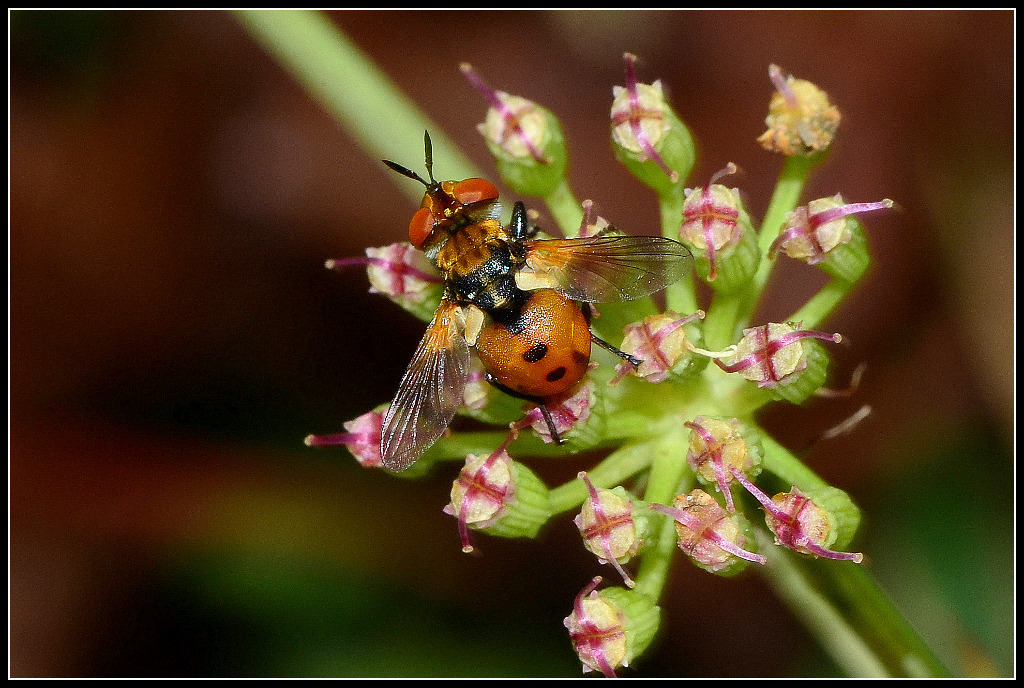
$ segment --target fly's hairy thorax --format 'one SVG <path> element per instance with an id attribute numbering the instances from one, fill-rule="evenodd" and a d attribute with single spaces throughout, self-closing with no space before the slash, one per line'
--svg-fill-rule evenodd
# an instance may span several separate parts
<path id="1" fill-rule="evenodd" d="M 523 260 L 498 220 L 486 219 L 474 224 L 464 226 L 452 233 L 438 250 L 434 259 L 456 301 L 473 304 L 485 310 L 501 309 L 507 306 L 516 292 L 514 274 L 523 265 Z"/>

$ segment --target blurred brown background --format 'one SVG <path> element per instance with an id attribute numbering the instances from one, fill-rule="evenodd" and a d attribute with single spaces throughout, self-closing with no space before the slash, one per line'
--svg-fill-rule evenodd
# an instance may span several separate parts
<path id="1" fill-rule="evenodd" d="M 307 450 L 304 435 L 339 431 L 341 423 L 390 398 L 424 325 L 366 290 L 365 275 L 329 273 L 322 262 L 402 239 L 412 207 L 396 189 L 401 180 L 363 152 L 242 30 L 232 14 L 217 12 L 15 12 L 10 14 L 10 349 L 10 672 L 14 676 L 578 675 L 579 667 L 561 625 L 579 588 L 603 568 L 582 551 L 570 519 L 560 519 L 535 543 L 476 537 L 484 557 L 462 556 L 454 520 L 441 513 L 455 469 L 412 482 L 361 469 L 344 451 Z M 875 271 L 826 325 L 852 342 L 835 353 L 837 387 L 861 360 L 870 366 L 858 396 L 845 401 L 772 409 L 763 420 L 790 448 L 799 449 L 867 402 L 875 411 L 852 435 L 812 448 L 806 462 L 866 508 L 858 545 L 887 590 L 956 674 L 1013 674 L 1013 13 L 1009 12 L 337 12 L 330 16 L 492 177 L 494 168 L 475 129 L 486 107 L 456 69 L 467 60 L 495 87 L 545 104 L 561 118 L 572 153 L 570 178 L 579 197 L 595 199 L 602 215 L 633 233 L 657 231 L 655 199 L 616 164 L 607 139 L 611 86 L 623 83 L 623 51 L 640 56 L 639 79 L 661 79 L 701 147 L 694 185 L 733 160 L 752 216 L 763 215 L 780 162 L 757 146 L 770 93 L 769 63 L 821 85 L 843 112 L 843 123 L 831 156 L 807 189 L 805 200 L 841 191 L 848 202 L 894 198 L 903 209 L 866 218 Z M 755 575 L 727 581 L 699 572 L 680 557 L 664 599 L 663 638 L 638 664 L 642 676 L 833 675 L 838 671 Z M 763 319 L 786 317 L 821 283 L 813 273 L 782 260 Z"/>

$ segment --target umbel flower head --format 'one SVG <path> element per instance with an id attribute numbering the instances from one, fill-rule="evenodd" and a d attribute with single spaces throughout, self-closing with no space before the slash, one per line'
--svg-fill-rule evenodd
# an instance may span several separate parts
<path id="1" fill-rule="evenodd" d="M 817 328 L 863 273 L 869 261 L 863 212 L 892 206 L 891 202 L 845 204 L 840 195 L 803 203 L 792 193 L 776 193 L 760 222 L 744 208 L 741 190 L 718 183 L 738 169 L 731 163 L 693 190 L 683 186 L 696 158 L 690 132 L 669 104 L 662 81 L 638 82 L 635 55 L 625 54 L 625 86 L 614 86 L 609 137 L 616 156 L 638 181 L 656 191 L 661 228 L 656 238 L 636 239 L 593 214 L 593 202 L 578 202 L 568 181 L 568 146 L 556 115 L 526 97 L 492 89 L 469 64 L 460 69 L 488 106 L 480 131 L 507 186 L 530 202 L 515 203 L 511 223 L 501 222 L 495 185 L 481 196 L 451 194 L 445 205 L 448 220 L 426 254 L 405 243 L 368 250 L 366 257 L 329 261 L 329 267 L 366 266 L 372 289 L 428 322 L 442 313 L 444 328 L 429 327 L 405 375 L 415 380 L 414 393 L 399 393 L 387 416 L 433 433 L 418 459 L 417 470 L 456 468 L 444 512 L 454 517 L 463 551 L 476 550 L 469 537 L 535 538 L 555 516 L 571 517 L 595 566 L 615 567 L 623 586 L 599 588 L 600 576 L 583 587 L 564 623 L 584 671 L 614 676 L 639 658 L 657 635 L 671 556 L 684 557 L 703 570 L 723 577 L 761 570 L 780 591 L 784 558 L 829 559 L 852 565 L 864 555 L 845 551 L 856 534 L 861 514 L 848 494 L 825 483 L 758 424 L 757 411 L 778 398 L 798 405 L 813 396 L 837 398 L 826 386 L 829 355 L 823 342 L 839 343 L 843 337 Z M 821 89 L 770 68 L 776 88 L 761 145 L 786 155 L 787 183 L 799 189 L 836 134 L 841 115 Z M 531 366 L 553 353 L 571 355 L 579 375 L 553 393 L 517 394 L 485 366 L 483 327 L 508 330 L 507 361 Z M 779 254 L 817 266 L 834 279 L 790 317 L 759 324 L 753 318 Z M 345 423 L 343 433 L 307 437 L 309 446 L 344 445 L 364 467 L 380 467 L 388 430 L 383 407 Z M 527 320 L 525 303 L 537 295 L 570 301 L 566 311 L 543 310 L 541 325 Z M 432 189 L 458 188 L 459 182 L 437 182 L 427 146 L 427 180 L 392 162 L 389 166 Z M 481 305 L 465 295 L 499 288 L 506 290 L 507 302 Z M 670 259 L 694 268 L 660 282 Z M 572 345 L 547 336 L 571 322 Z M 543 215 L 533 211 L 542 202 L 555 225 L 541 228 Z M 458 247 L 443 265 L 438 257 L 447 241 Z M 785 489 L 770 498 L 757 484 Z M 756 154 L 755 142 L 747 141 L 740 154 Z M 548 470 L 564 479 L 549 488 Z M 514 340 L 525 331 L 536 340 Z"/>

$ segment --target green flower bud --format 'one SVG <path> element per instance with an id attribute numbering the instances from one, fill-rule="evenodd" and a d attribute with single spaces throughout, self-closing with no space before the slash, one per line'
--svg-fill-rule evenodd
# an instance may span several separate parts
<path id="1" fill-rule="evenodd" d="M 737 190 L 714 183 L 721 177 L 735 172 L 737 168 L 732 162 L 727 167 L 715 174 L 704 187 L 687 191 L 682 211 L 683 221 L 679 229 L 680 239 L 694 253 L 696 270 L 699 276 L 710 284 L 715 291 L 730 292 L 745 286 L 755 274 L 761 258 L 756 234 Z"/>
<path id="2" fill-rule="evenodd" d="M 621 566 L 629 561 L 642 545 L 646 529 L 646 518 L 634 512 L 633 498 L 621 485 L 610 490 L 596 488 L 589 479 L 584 471 L 577 476 L 584 481 L 588 490 L 588 499 L 582 503 L 580 514 L 573 520 L 584 540 L 585 547 L 595 555 L 601 563 L 611 563 L 620 574 L 628 587 L 632 588 L 636 585 Z"/>
<path id="3" fill-rule="evenodd" d="M 839 539 L 836 515 L 794 487 L 788 492 L 778 494 L 770 498 L 755 485 L 738 472 L 734 477 L 764 506 L 766 524 L 775 535 L 776 544 L 802 554 L 838 560 L 845 560 L 859 563 L 863 561 L 862 553 L 841 552 L 830 549 Z M 825 494 L 829 499 L 838 501 L 835 494 Z M 844 517 L 849 518 L 848 512 Z"/>
<path id="4" fill-rule="evenodd" d="M 547 109 L 527 99 L 491 89 L 476 73 L 470 65 L 464 63 L 459 69 L 490 104 L 485 121 L 477 127 L 496 161 L 496 167 L 503 180 L 511 189 L 524 196 L 545 197 L 555 191 L 567 178 L 568 152 L 561 126 L 557 118 Z"/>
<path id="5" fill-rule="evenodd" d="M 503 447 L 486 457 L 467 456 L 466 464 L 453 484 L 450 502 L 442 511 L 457 518 L 465 552 L 474 551 L 468 537 L 468 526 L 495 536 L 514 538 L 533 538 L 551 515 L 548 488 L 535 474 L 523 465 L 512 460 Z"/>
<path id="6" fill-rule="evenodd" d="M 709 572 L 730 577 L 747 567 L 748 562 L 766 564 L 766 557 L 743 548 L 749 543 L 754 543 L 749 524 L 741 514 L 728 514 L 710 494 L 698 488 L 686 495 L 676 495 L 672 507 L 653 503 L 649 508 L 669 516 L 674 519 L 678 537 L 678 545 L 693 561 L 699 567 Z"/>
<path id="7" fill-rule="evenodd" d="M 573 451 L 580 451 L 590 448 L 603 439 L 606 421 L 604 398 L 588 374 L 563 399 L 547 402 L 547 408 L 560 439 Z M 554 441 L 549 427 L 541 409 L 532 404 L 523 419 L 514 425 L 518 429 L 530 426 L 546 444 Z"/>
<path id="8" fill-rule="evenodd" d="M 823 386 L 827 374 L 828 356 L 822 347 L 812 339 L 818 339 L 836 342 L 842 341 L 840 335 L 800 329 L 795 325 L 787 323 L 769 323 L 763 326 L 745 329 L 741 339 L 730 358 L 731 362 L 716 358 L 715 363 L 726 372 L 739 373 L 746 379 L 756 382 L 758 386 L 772 389 L 777 397 L 795 404 L 801 403 Z"/>
<path id="9" fill-rule="evenodd" d="M 640 322 L 627 325 L 624 329 L 624 339 L 619 349 L 641 360 L 640 366 L 636 367 L 626 361 L 616 365 L 616 375 L 609 383 L 613 385 L 630 374 L 654 384 L 663 382 L 671 377 L 678 380 L 689 379 L 704 369 L 709 361 L 706 356 L 695 353 L 694 349 L 703 345 L 703 337 L 697 321 L 703 316 L 703 311 L 683 318 L 670 310 L 662 314 L 656 314 L 646 317 Z"/>
<path id="10" fill-rule="evenodd" d="M 660 195 L 675 192 L 680 182 L 689 174 L 696 157 L 695 145 L 689 131 L 667 103 L 659 80 L 651 84 L 637 84 L 634 67 L 637 57 L 626 52 L 626 87 L 613 87 L 613 102 L 611 110 L 611 120 L 613 148 L 617 158 L 642 182 L 653 189 Z"/>
<path id="11" fill-rule="evenodd" d="M 859 279 L 866 270 L 870 261 L 863 229 L 853 214 L 893 207 L 893 202 L 888 199 L 872 203 L 846 204 L 838 193 L 833 197 L 814 200 L 804 206 L 798 207 L 788 215 L 784 227 L 768 252 L 770 256 L 780 251 L 792 258 L 803 260 L 812 265 L 818 265 L 829 274 L 849 282 Z"/>
<path id="12" fill-rule="evenodd" d="M 725 498 L 729 512 L 735 512 L 730 485 L 733 480 L 733 471 L 739 471 L 753 477 L 759 473 L 763 455 L 760 438 L 757 431 L 734 418 L 722 418 L 698 416 L 692 421 L 684 424 L 691 429 L 691 435 L 687 460 L 697 473 L 698 479 L 705 485 L 716 485 Z"/>
<path id="13" fill-rule="evenodd" d="M 573 611 L 564 621 L 574 647 L 583 664 L 583 672 L 600 671 L 608 677 L 615 677 L 615 669 L 625 667 L 646 649 L 655 636 L 660 623 L 660 609 L 647 595 L 622 588 L 609 588 L 597 593 L 596 586 L 602 581 L 601 577 L 595 577 L 591 583 L 582 590 L 576 598 Z"/>

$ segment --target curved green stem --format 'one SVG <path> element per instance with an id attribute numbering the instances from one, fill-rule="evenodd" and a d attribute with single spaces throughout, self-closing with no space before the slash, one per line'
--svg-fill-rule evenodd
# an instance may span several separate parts
<path id="1" fill-rule="evenodd" d="M 833 277 L 821 290 L 808 300 L 806 304 L 793 314 L 787 321 L 791 322 L 802 323 L 802 329 L 813 329 L 827 318 L 849 292 L 854 283 Z"/>
<path id="2" fill-rule="evenodd" d="M 435 160 L 443 160 L 447 177 L 459 179 L 483 176 L 447 135 L 360 50 L 320 12 L 304 10 L 239 10 L 234 13 L 242 25 L 258 43 L 277 59 L 372 157 L 406 161 L 423 160 L 423 131 L 430 131 Z M 420 185 L 401 184 L 400 188 L 417 203 L 422 199 L 423 189 Z"/>
<path id="3" fill-rule="evenodd" d="M 757 569 L 797 617 L 845 672 L 852 677 L 931 677 L 950 676 L 948 672 L 888 600 L 862 565 L 816 559 L 805 559 L 774 545 L 772 537 L 760 529 L 756 529 L 759 551 L 768 557 L 768 564 Z"/>
<path id="4" fill-rule="evenodd" d="M 684 190 L 678 185 L 673 187 L 671 191 L 659 195 L 659 206 L 662 236 L 676 240 L 679 240 L 679 229 L 682 219 L 682 210 L 685 198 Z M 695 276 L 691 273 L 684 278 L 668 286 L 665 291 L 667 309 L 686 315 L 692 314 L 698 310 L 698 303 L 696 293 Z"/>
<path id="5" fill-rule="evenodd" d="M 571 189 L 567 180 L 563 180 L 555 190 L 543 199 L 564 236 L 577 236 L 583 219 L 583 211 L 580 203 Z"/>
<path id="6" fill-rule="evenodd" d="M 655 455 L 644 499 L 649 503 L 671 504 L 675 495 L 689 490 L 693 480 L 693 474 L 686 461 L 686 438 L 689 431 L 681 427 L 660 437 L 655 449 Z M 665 584 L 672 559 L 676 553 L 676 532 L 674 523 L 670 518 L 652 519 L 651 530 L 651 545 L 643 551 L 640 565 L 636 578 L 636 591 L 644 594 L 655 600 L 659 599 Z"/>

